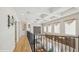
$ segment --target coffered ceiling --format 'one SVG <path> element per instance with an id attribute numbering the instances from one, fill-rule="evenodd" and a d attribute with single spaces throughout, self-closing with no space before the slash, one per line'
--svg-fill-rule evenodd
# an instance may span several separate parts
<path id="1" fill-rule="evenodd" d="M 45 22 L 56 19 L 57 18 L 59 18 L 65 15 L 69 15 L 67 14 L 72 13 L 76 11 L 79 11 L 79 8 L 71 7 L 15 7 L 17 8 L 13 8 L 16 12 L 16 13 L 21 21 L 21 19 L 24 19 L 32 23 L 41 23 Z"/>

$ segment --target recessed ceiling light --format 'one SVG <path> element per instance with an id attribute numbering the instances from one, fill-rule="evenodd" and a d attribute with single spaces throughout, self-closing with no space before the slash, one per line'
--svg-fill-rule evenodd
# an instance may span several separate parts
<path id="1" fill-rule="evenodd" d="M 25 12 L 28 14 L 30 14 L 30 11 Z"/>
<path id="2" fill-rule="evenodd" d="M 35 24 L 37 21 L 34 21 Z"/>
<path id="3" fill-rule="evenodd" d="M 56 18 L 56 16 L 52 16 L 52 17 L 49 18 L 51 19 Z"/>
<path id="4" fill-rule="evenodd" d="M 47 17 L 49 15 L 45 14 L 41 14 L 40 17 L 43 18 Z"/>
<path id="5" fill-rule="evenodd" d="M 24 16 L 24 13 L 20 14 Z"/>
<path id="6" fill-rule="evenodd" d="M 41 19 L 36 19 L 38 21 Z"/>

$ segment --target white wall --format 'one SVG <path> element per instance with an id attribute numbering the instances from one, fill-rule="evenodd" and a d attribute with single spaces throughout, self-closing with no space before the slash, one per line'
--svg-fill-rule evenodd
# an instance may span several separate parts
<path id="1" fill-rule="evenodd" d="M 15 46 L 15 26 L 14 25 L 9 28 L 8 27 L 8 14 L 12 16 L 14 16 L 15 20 L 17 19 L 15 11 L 11 8 L 0 8 L 0 51 L 13 51 L 13 50 Z"/>
<path id="2" fill-rule="evenodd" d="M 27 30 L 31 32 L 31 33 L 35 33 L 33 31 L 33 27 L 36 26 L 40 26 L 41 28 L 41 25 L 36 23 L 33 23 L 29 21 L 27 21 Z M 30 28 L 29 29 L 28 24 L 30 24 Z"/>
<path id="3" fill-rule="evenodd" d="M 25 20 L 20 20 L 18 24 L 20 24 L 18 26 L 19 30 L 18 28 L 19 36 L 20 37 L 27 34 L 27 21 Z M 26 30 L 23 30 L 23 24 L 26 24 Z"/>

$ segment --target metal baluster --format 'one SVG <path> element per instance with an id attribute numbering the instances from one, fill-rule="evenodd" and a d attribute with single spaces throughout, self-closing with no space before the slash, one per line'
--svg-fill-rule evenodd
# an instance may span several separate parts
<path id="1" fill-rule="evenodd" d="M 59 36 L 57 40 L 58 40 L 58 53 L 59 51 Z"/>
<path id="2" fill-rule="evenodd" d="M 41 48 L 42 46 L 42 35 L 40 35 L 41 37 Z"/>
<path id="3" fill-rule="evenodd" d="M 35 48 L 36 43 L 35 42 L 35 33 L 34 36 L 34 53 L 36 51 Z"/>
<path id="4" fill-rule="evenodd" d="M 51 37 L 49 37 L 49 51 L 51 47 Z"/>
<path id="5" fill-rule="evenodd" d="M 56 38 L 54 35 L 55 38 L 54 38 L 55 50 L 54 50 L 56 53 L 56 40 L 55 42 Z"/>
<path id="6" fill-rule="evenodd" d="M 64 46 L 63 42 L 64 44 L 64 40 L 62 36 L 62 52 L 64 52 L 64 51 L 63 47 L 64 49 L 63 45 Z"/>
<path id="7" fill-rule="evenodd" d="M 50 37 L 48 37 L 48 51 L 50 48 Z"/>
<path id="8" fill-rule="evenodd" d="M 37 34 L 36 36 L 36 50 L 37 48 Z"/>
<path id="9" fill-rule="evenodd" d="M 61 52 L 63 52 L 63 39 L 61 37 Z"/>
<path id="10" fill-rule="evenodd" d="M 48 51 L 50 48 L 50 35 L 48 38 Z"/>
<path id="11" fill-rule="evenodd" d="M 52 37 L 51 39 L 52 35 L 50 38 L 50 49 L 51 47 L 51 43 Z"/>
<path id="12" fill-rule="evenodd" d="M 46 36 L 46 51 L 48 49 L 47 38 Z"/>
<path id="13" fill-rule="evenodd" d="M 62 39 L 60 37 L 60 41 L 61 51 L 62 53 L 62 42 L 61 44 Z"/>
<path id="14" fill-rule="evenodd" d="M 36 50 L 36 35 L 34 33 L 35 37 L 35 52 Z"/>
<path id="15" fill-rule="evenodd" d="M 67 49 L 67 37 L 65 37 L 65 53 Z"/>
<path id="16" fill-rule="evenodd" d="M 53 50 L 53 36 L 52 38 L 52 52 Z"/>
<path id="17" fill-rule="evenodd" d="M 69 43 L 70 41 L 69 46 L 70 44 L 69 48 L 69 52 L 71 52 L 71 48 L 70 50 L 72 38 L 71 36 L 69 39 L 70 40 Z"/>
<path id="18" fill-rule="evenodd" d="M 58 49 L 59 47 L 59 52 L 62 52 L 60 51 L 61 45 L 61 38 L 59 37 L 58 41 L 59 39 L 59 44 L 58 47 L 59 45 Z"/>
<path id="19" fill-rule="evenodd" d="M 50 35 L 48 41 L 49 43 L 49 45 L 48 46 L 50 51 Z"/>
<path id="20" fill-rule="evenodd" d="M 36 38 L 36 34 L 35 36 L 35 49 L 37 49 L 37 45 Z"/>
<path id="21" fill-rule="evenodd" d="M 73 39 L 73 52 L 75 52 L 75 39 Z"/>
<path id="22" fill-rule="evenodd" d="M 53 40 L 53 47 L 55 53 L 55 36 L 52 37 L 54 37 Z"/>

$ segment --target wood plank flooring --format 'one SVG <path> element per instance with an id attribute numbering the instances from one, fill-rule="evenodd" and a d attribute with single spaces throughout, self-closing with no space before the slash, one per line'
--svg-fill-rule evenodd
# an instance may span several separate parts
<path id="1" fill-rule="evenodd" d="M 22 36 L 18 42 L 17 43 L 14 50 L 12 51 L 17 52 L 32 52 L 28 39 L 26 36 Z"/>

